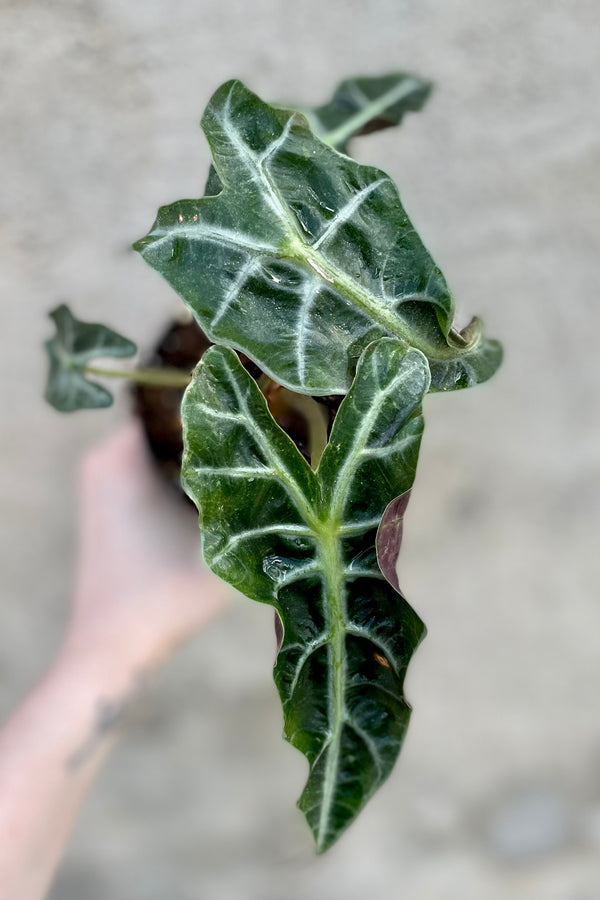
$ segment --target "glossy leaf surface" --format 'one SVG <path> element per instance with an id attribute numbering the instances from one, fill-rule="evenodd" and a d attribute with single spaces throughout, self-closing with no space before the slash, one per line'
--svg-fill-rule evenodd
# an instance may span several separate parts
<path id="1" fill-rule="evenodd" d="M 400 124 L 406 112 L 420 110 L 427 101 L 432 87 L 431 83 L 411 74 L 401 72 L 375 77 L 359 77 L 346 80 L 339 84 L 329 102 L 313 110 L 303 110 L 313 132 L 326 143 L 347 154 L 349 140 L 354 136 L 370 133 Z"/>
<path id="2" fill-rule="evenodd" d="M 423 351 L 430 361 L 433 390 L 451 390 L 489 379 L 501 361 L 501 345 L 484 338 L 477 319 L 460 334 L 453 330 L 454 303 L 445 281 L 417 235 L 402 206 L 393 182 L 382 171 L 360 164 L 330 148 L 312 134 L 302 114 L 269 106 L 236 81 L 222 85 L 209 103 L 202 122 L 222 192 L 199 200 L 184 200 L 161 209 L 150 233 L 135 245 L 147 262 L 161 273 L 184 299 L 211 340 L 243 350 L 274 380 L 303 394 L 346 394 L 362 349 L 377 337 L 389 335 Z"/>
<path id="3" fill-rule="evenodd" d="M 283 637 L 275 668 L 275 678 L 283 706 L 286 738 L 307 757 L 311 770 L 300 803 L 320 851 L 328 849 L 390 772 L 400 749 L 411 713 L 403 694 L 403 679 L 409 661 L 425 630 L 418 616 L 382 575 L 377 562 L 375 544 L 380 518 L 391 500 L 412 487 L 423 426 L 420 402 L 429 385 L 429 369 L 424 355 L 386 337 L 368 346 L 360 362 L 354 383 L 342 403 L 318 469 L 313 472 L 289 437 L 276 424 L 258 387 L 231 350 L 214 346 L 204 355 L 185 394 L 182 410 L 184 433 L 183 485 L 199 509 L 204 558 L 213 571 L 252 599 L 274 605 L 283 623 Z"/>
<path id="4" fill-rule="evenodd" d="M 45 396 L 48 403 L 61 412 L 71 412 L 80 409 L 109 407 L 113 401 L 111 393 L 100 385 L 90 380 L 85 373 L 86 366 L 95 358 L 108 357 L 124 358 L 134 355 L 137 349 L 134 343 L 103 325 L 83 322 L 74 317 L 66 305 L 61 305 L 50 313 L 56 327 L 56 334 L 45 345 L 50 364 Z"/>

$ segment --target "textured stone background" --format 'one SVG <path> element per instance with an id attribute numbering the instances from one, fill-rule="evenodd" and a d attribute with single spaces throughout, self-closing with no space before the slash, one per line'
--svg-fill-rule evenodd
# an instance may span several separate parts
<path id="1" fill-rule="evenodd" d="M 196 121 L 216 85 L 236 75 L 268 99 L 320 103 L 340 77 L 407 67 L 435 80 L 439 87 L 427 110 L 401 128 L 354 144 L 357 155 L 388 170 L 397 179 L 406 207 L 456 292 L 461 319 L 478 312 L 507 349 L 505 368 L 493 382 L 469 393 L 428 398 L 426 435 L 403 555 L 402 579 L 408 598 L 428 624 L 429 636 L 412 663 L 406 689 L 415 709 L 405 750 L 389 782 L 331 854 L 317 859 L 294 803 L 304 781 L 304 759 L 280 740 L 281 714 L 270 674 L 273 645 L 271 611 L 237 598 L 223 618 L 181 652 L 153 687 L 84 812 L 52 894 L 54 900 L 209 900 L 394 897 L 475 900 L 596 900 L 600 895 L 599 553 L 600 445 L 598 398 L 600 129 L 596 110 L 600 88 L 597 0 L 418 0 L 309 0 L 297 3 L 171 0 L 6 0 L 1 4 L 0 277 L 1 504 L 0 713 L 7 713 L 52 657 L 66 617 L 75 550 L 74 469 L 82 451 L 128 414 L 124 397 L 112 412 L 60 418 L 41 403 L 44 364 L 39 344 L 50 330 L 45 311 L 64 298 L 85 318 L 103 318 L 147 347 L 177 303 L 168 287 L 127 248 L 149 227 L 158 204 L 199 193 L 208 155 Z"/>

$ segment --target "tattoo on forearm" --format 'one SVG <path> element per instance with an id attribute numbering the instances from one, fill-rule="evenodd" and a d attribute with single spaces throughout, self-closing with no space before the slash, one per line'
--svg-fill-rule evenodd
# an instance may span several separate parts
<path id="1" fill-rule="evenodd" d="M 134 702 L 140 694 L 142 686 L 142 679 L 138 679 L 132 688 L 122 697 L 114 699 L 99 698 L 96 704 L 96 709 L 93 726 L 89 735 L 80 747 L 69 756 L 66 762 L 66 769 L 72 773 L 78 771 L 94 754 L 100 746 L 105 737 L 123 724 Z"/>

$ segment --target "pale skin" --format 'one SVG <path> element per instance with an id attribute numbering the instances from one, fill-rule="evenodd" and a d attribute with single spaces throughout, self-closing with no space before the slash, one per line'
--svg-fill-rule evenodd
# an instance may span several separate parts
<path id="1" fill-rule="evenodd" d="M 67 631 L 51 667 L 0 731 L 0 900 L 41 900 L 46 894 L 83 801 L 119 735 L 123 721 L 144 684 L 179 645 L 207 623 L 222 609 L 227 588 L 200 563 L 197 517 L 154 476 L 138 425 L 130 424 L 85 457 L 81 470 L 80 550 L 72 611 Z"/>

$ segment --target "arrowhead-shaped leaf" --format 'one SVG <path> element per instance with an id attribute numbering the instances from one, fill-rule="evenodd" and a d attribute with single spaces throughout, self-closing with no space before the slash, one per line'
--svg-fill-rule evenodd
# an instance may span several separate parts
<path id="1" fill-rule="evenodd" d="M 400 124 L 406 112 L 420 110 L 428 99 L 432 84 L 411 74 L 399 72 L 377 77 L 359 77 L 346 80 L 339 84 L 329 102 L 313 110 L 303 110 L 312 130 L 321 140 L 347 154 L 349 140 L 354 136 L 370 133 Z"/>
<path id="2" fill-rule="evenodd" d="M 360 362 L 354 383 L 340 407 L 318 469 L 313 472 L 289 437 L 276 424 L 258 387 L 230 349 L 214 347 L 205 353 L 185 394 L 182 410 L 185 449 L 182 473 L 183 484 L 199 509 L 204 557 L 213 571 L 251 598 L 275 606 L 284 627 L 275 670 L 275 678 L 283 705 L 286 738 L 310 761 L 309 779 L 299 802 L 321 852 L 329 847 L 356 816 L 364 804 L 389 774 L 400 749 L 411 713 L 403 694 L 403 677 L 412 654 L 425 633 L 419 617 L 383 576 L 377 563 L 375 544 L 378 525 L 389 502 L 412 487 L 423 425 L 420 402 L 429 385 L 429 368 L 423 354 L 387 337 L 368 346 Z"/>
<path id="3" fill-rule="evenodd" d="M 86 377 L 85 370 L 91 360 L 98 357 L 129 357 L 136 353 L 136 344 L 103 325 L 78 321 L 71 313 L 66 305 L 61 305 L 50 313 L 56 327 L 56 335 L 44 343 L 50 363 L 45 395 L 46 401 L 59 411 L 70 412 L 80 409 L 109 407 L 113 401 L 112 395 L 105 388 Z"/>
<path id="4" fill-rule="evenodd" d="M 445 281 L 417 235 L 402 206 L 393 182 L 382 171 L 360 164 L 330 148 L 312 134 L 302 114 L 269 106 L 236 81 L 222 85 L 209 103 L 202 122 L 222 192 L 199 200 L 184 200 L 161 209 L 150 233 L 135 245 L 147 262 L 160 272 L 189 305 L 202 328 L 214 342 L 241 349 L 278 382 L 304 394 L 347 393 L 361 350 L 374 339 L 388 334 L 420 350 L 429 358 L 433 390 L 458 389 L 488 379 L 500 364 L 501 345 L 484 338 L 477 320 L 461 333 L 452 330 L 454 303 Z"/>

